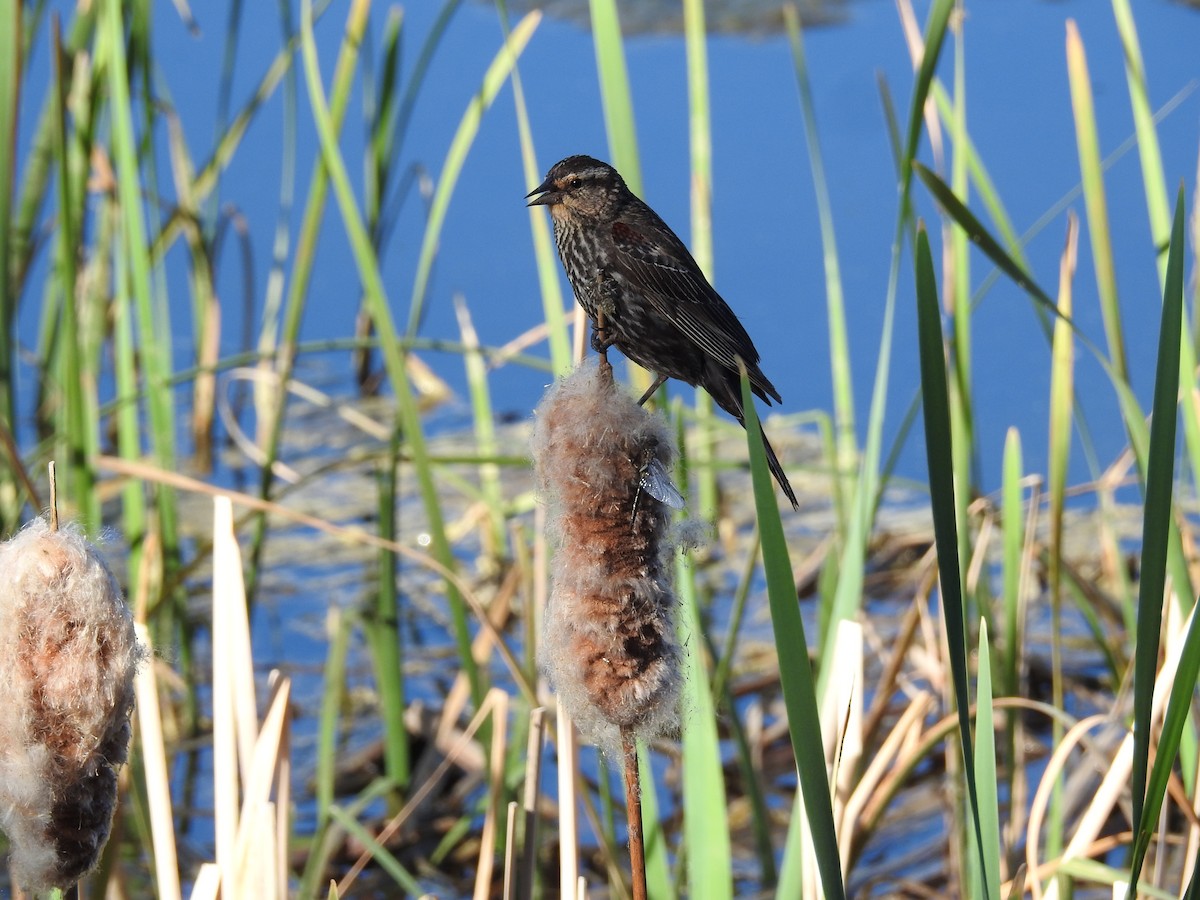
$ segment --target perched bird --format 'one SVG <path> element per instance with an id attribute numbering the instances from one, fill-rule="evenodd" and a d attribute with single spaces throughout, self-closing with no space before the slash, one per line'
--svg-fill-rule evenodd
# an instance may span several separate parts
<path id="1" fill-rule="evenodd" d="M 542 183 L 527 196 L 529 204 L 549 207 L 560 257 L 576 297 L 593 322 L 592 346 L 599 351 L 613 344 L 628 358 L 656 375 L 655 381 L 639 402 L 643 404 L 666 379 L 673 378 L 705 389 L 716 403 L 745 426 L 737 358 L 745 364 L 753 393 L 767 403 L 782 401 L 779 393 L 758 367 L 759 355 L 752 340 L 726 302 L 710 284 L 682 241 L 647 204 L 631 192 L 615 168 L 585 155 L 575 155 L 555 163 Z M 770 470 L 794 508 L 798 508 L 797 498 L 765 433 L 763 439 Z"/>

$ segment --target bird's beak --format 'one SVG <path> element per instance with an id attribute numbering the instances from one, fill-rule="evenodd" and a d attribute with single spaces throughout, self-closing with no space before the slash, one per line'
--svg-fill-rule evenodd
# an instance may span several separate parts
<path id="1" fill-rule="evenodd" d="M 543 205 L 555 205 L 561 201 L 561 192 L 553 190 L 554 185 L 548 178 L 527 195 L 525 199 L 529 200 L 526 206 Z"/>

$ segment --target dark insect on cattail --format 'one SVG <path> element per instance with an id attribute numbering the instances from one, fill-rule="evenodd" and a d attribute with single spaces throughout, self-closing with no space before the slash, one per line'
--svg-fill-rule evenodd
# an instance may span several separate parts
<path id="1" fill-rule="evenodd" d="M 657 454 L 657 447 L 646 447 L 642 453 L 642 459 L 638 474 L 638 491 L 635 495 L 633 515 L 631 521 L 631 527 L 636 527 L 636 519 L 642 495 L 646 494 L 663 504 L 675 510 L 684 509 L 685 499 L 672 480 L 663 463 Z"/>

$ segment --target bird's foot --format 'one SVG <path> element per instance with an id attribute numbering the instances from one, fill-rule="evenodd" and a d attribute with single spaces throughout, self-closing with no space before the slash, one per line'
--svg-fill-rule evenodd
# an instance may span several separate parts
<path id="1" fill-rule="evenodd" d="M 591 346 L 594 351 L 600 353 L 605 353 L 609 347 L 613 345 L 614 341 L 608 334 L 607 330 L 601 325 L 594 325 L 591 332 L 590 341 Z"/>

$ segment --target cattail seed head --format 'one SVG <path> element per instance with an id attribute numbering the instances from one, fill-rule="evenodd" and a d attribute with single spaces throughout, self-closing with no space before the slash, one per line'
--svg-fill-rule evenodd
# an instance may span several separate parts
<path id="1" fill-rule="evenodd" d="M 130 716 L 133 705 L 133 678 L 143 654 L 135 638 L 133 621 L 116 582 L 90 542 L 73 526 L 54 531 L 39 518 L 8 542 L 0 543 L 0 710 L 0 825 L 10 839 L 15 880 L 33 892 L 71 885 L 95 866 L 107 841 L 117 800 L 117 770 L 126 760 L 131 733 Z"/>
<path id="2" fill-rule="evenodd" d="M 553 586 L 544 626 L 541 664 L 564 705 L 584 735 L 610 753 L 619 746 L 619 729 L 628 729 L 641 738 L 652 738 L 677 729 L 681 662 L 674 615 L 677 602 L 671 582 L 672 547 L 666 536 L 671 510 L 643 489 L 644 469 L 652 458 L 668 471 L 675 457 L 666 421 L 640 407 L 613 382 L 610 368 L 590 363 L 552 387 L 538 407 L 532 449 L 539 485 L 548 499 L 550 529 L 559 538 L 552 569 Z"/>

